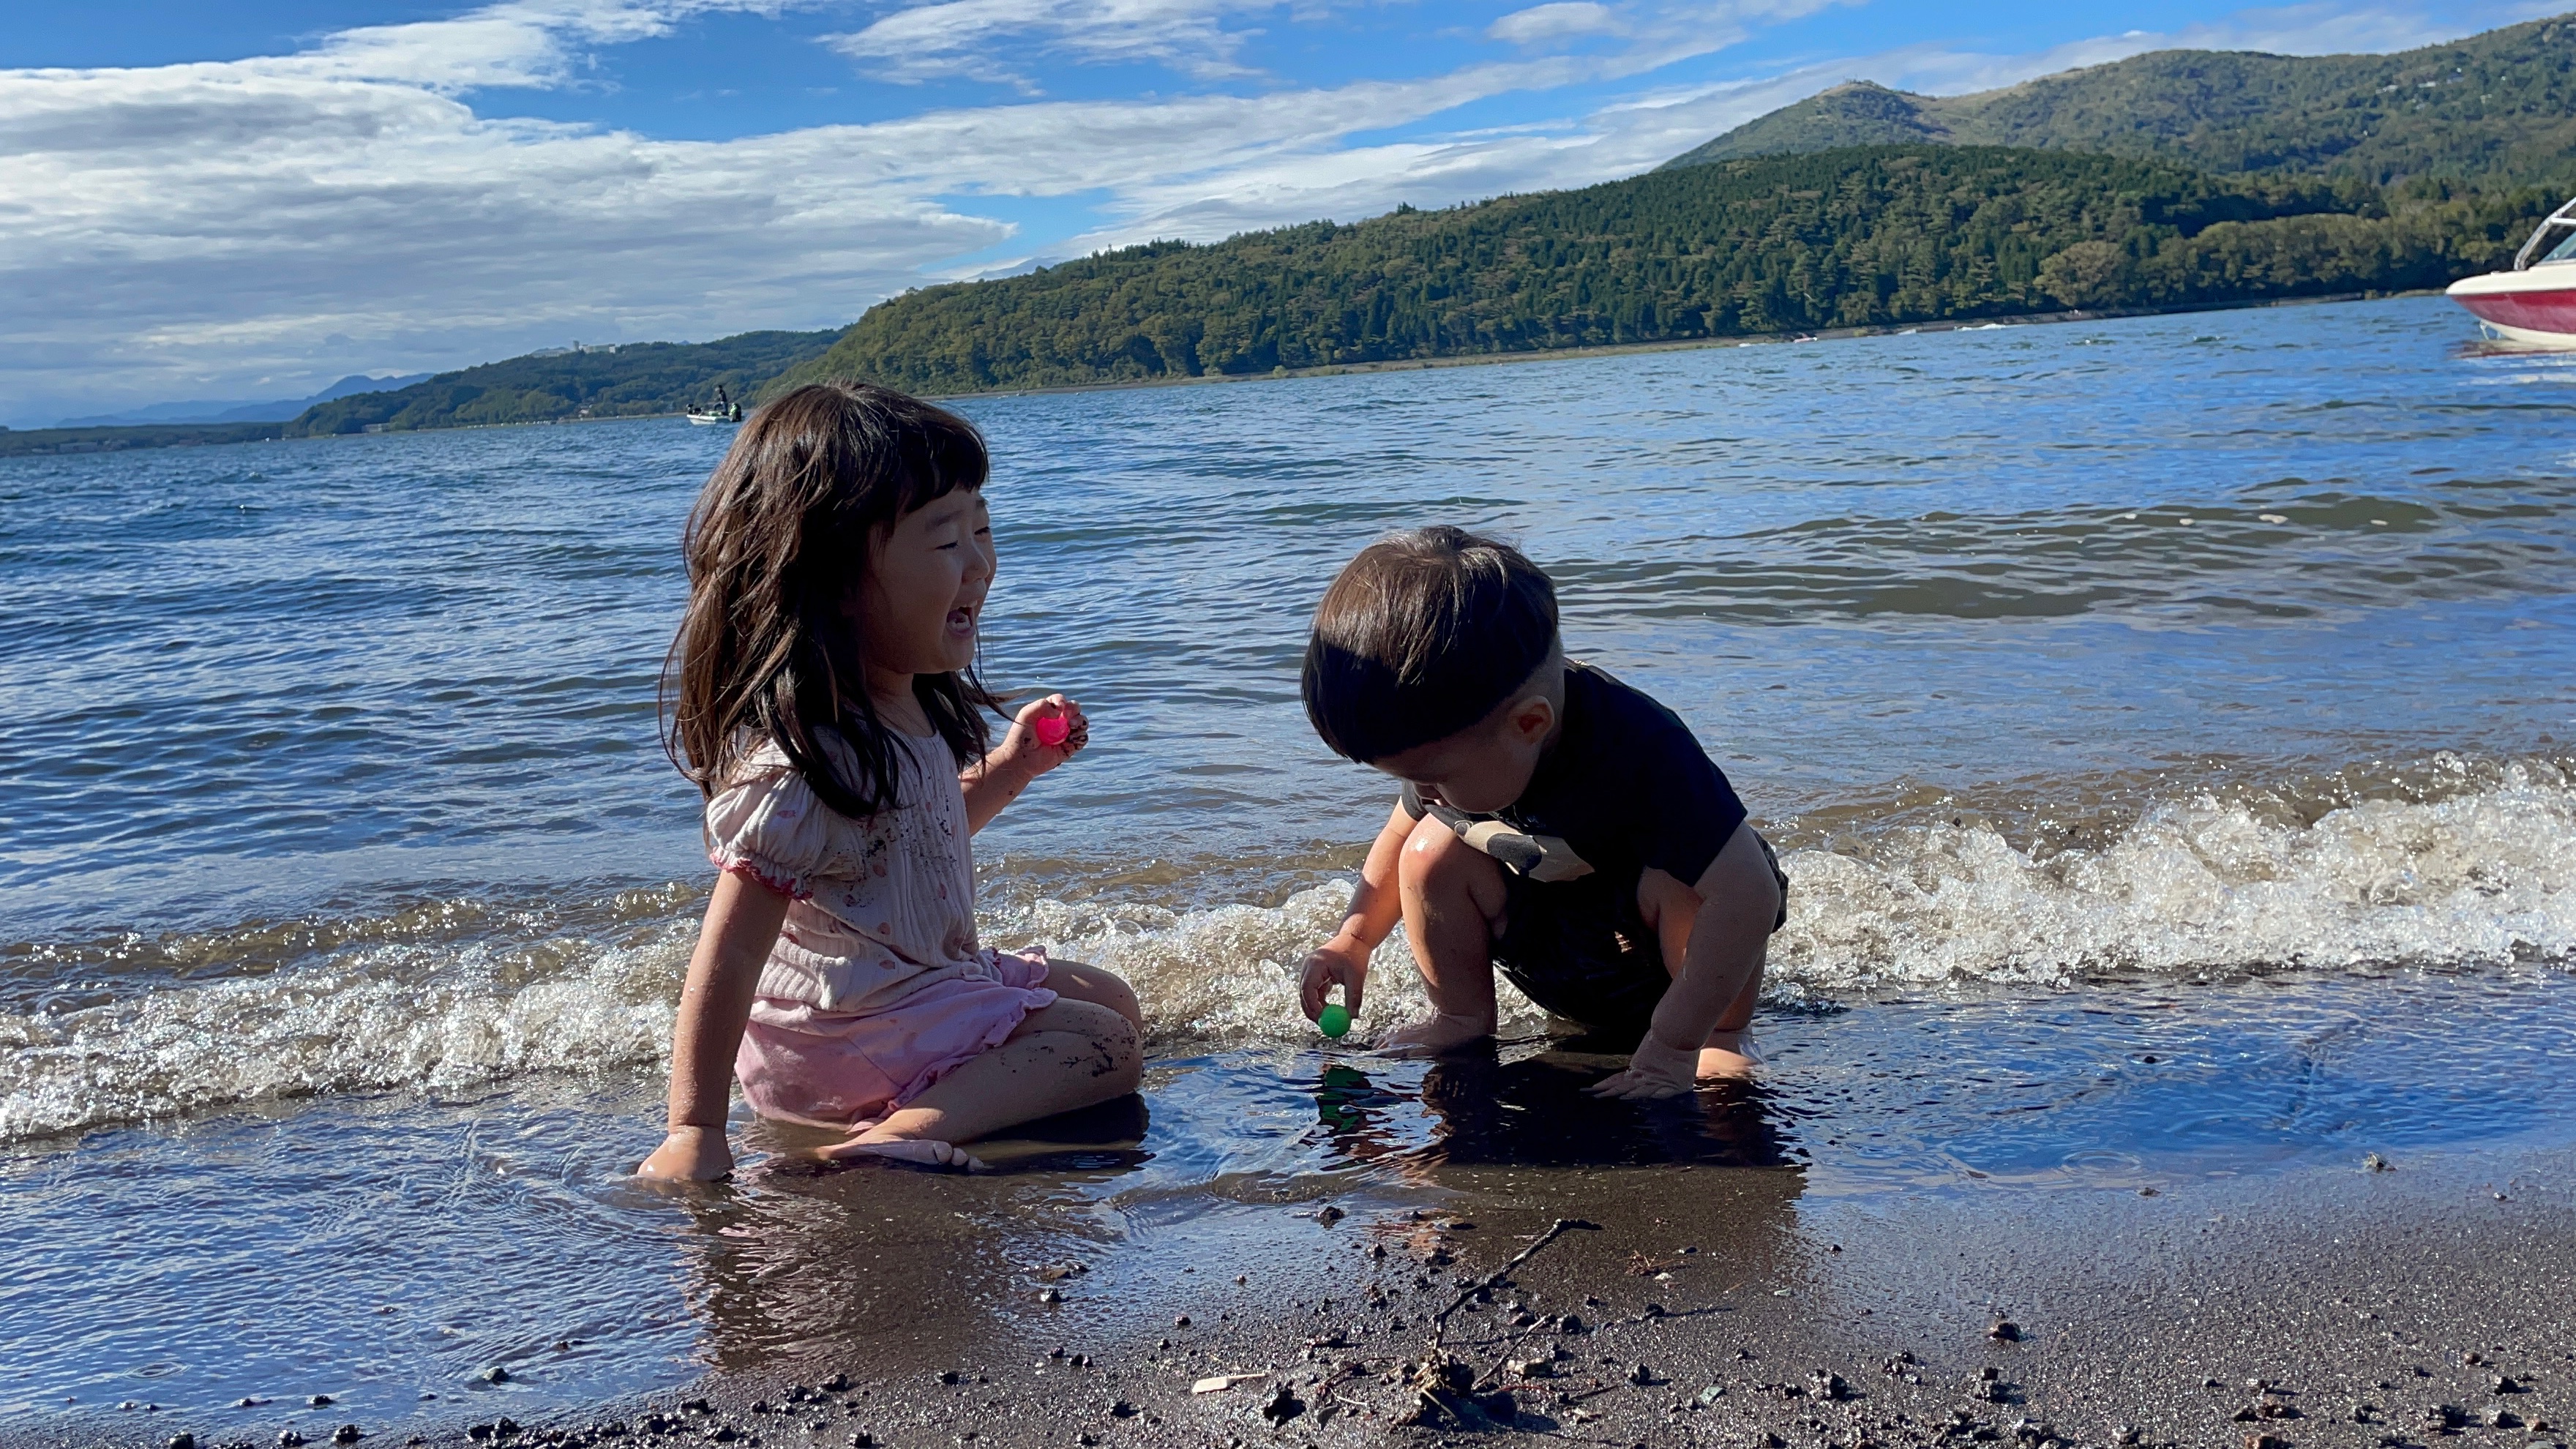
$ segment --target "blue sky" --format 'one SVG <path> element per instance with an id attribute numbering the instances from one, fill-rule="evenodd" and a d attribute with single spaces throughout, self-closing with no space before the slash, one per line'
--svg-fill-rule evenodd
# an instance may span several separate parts
<path id="1" fill-rule="evenodd" d="M 22 6 L 0 34 L 0 422 L 18 426 L 168 399 L 294 397 L 346 373 L 447 368 L 574 340 L 702 339 L 757 327 L 835 327 L 905 286 L 1000 271 L 1151 237 L 1202 239 L 1325 215 L 1339 219 L 1630 175 L 1748 118 L 1849 77 L 1948 94 L 2177 44 L 2309 53 L 2403 48 L 2550 13 L 2564 4 L 2333 1 L 2253 10 L 2207 0 L 1936 4 L 1872 0 L 1503 0 L 883 0 L 514 0 L 490 5 L 143 0 L 117 7 Z"/>

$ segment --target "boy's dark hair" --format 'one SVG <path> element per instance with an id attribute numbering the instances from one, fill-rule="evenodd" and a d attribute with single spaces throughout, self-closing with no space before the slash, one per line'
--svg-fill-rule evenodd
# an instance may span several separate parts
<path id="1" fill-rule="evenodd" d="M 846 817 L 863 818 L 894 806 L 898 742 L 871 700 L 847 606 L 862 584 L 872 545 L 902 515 L 956 491 L 981 489 L 990 468 L 984 442 L 970 423 L 943 409 L 890 389 L 850 381 L 797 387 L 754 413 L 707 482 L 682 538 L 692 594 L 663 673 L 664 748 L 707 796 L 730 786 L 745 757 L 763 740 L 774 742 L 823 802 Z M 985 754 L 991 737 L 981 712 L 998 704 L 972 670 L 915 676 L 914 693 L 960 768 Z M 852 772 L 844 773 L 825 749 L 826 736 L 846 745 Z"/>
<path id="2" fill-rule="evenodd" d="M 1559 609 L 1547 575 L 1511 546 L 1448 525 L 1396 534 L 1363 550 L 1337 575 L 1318 608 L 1303 668 L 1302 693 L 1310 720 L 1328 747 L 1357 762 L 1375 761 L 1457 734 L 1508 701 L 1556 653 Z"/>

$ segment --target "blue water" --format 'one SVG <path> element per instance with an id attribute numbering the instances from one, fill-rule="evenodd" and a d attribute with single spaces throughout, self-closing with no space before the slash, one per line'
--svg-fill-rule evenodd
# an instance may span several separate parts
<path id="1" fill-rule="evenodd" d="M 133 1399 L 194 1406 L 330 1391 L 377 1419 L 583 1401 L 864 1332 L 862 1305 L 918 1291 L 1018 1294 L 1014 1268 L 1072 1242 L 1109 1259 L 1189 1225 L 1222 1239 L 1264 1193 L 1403 1193 L 1482 1164 L 1707 1165 L 1792 1175 L 1804 1194 L 2121 1188 L 2386 1151 L 2522 1140 L 2565 1118 L 2563 966 L 2576 948 L 2576 752 L 2570 748 L 2576 361 L 2472 351 L 2446 303 L 2409 300 L 959 403 L 991 436 L 1001 564 L 984 651 L 989 681 L 1080 696 L 1096 743 L 979 839 L 988 934 L 1109 963 L 1143 989 L 1160 1062 L 1143 1113 L 975 1184 L 752 1172 L 722 1208 L 685 1212 L 622 1179 L 649 1141 L 673 998 L 705 877 L 691 792 L 656 743 L 656 674 L 682 599 L 677 532 L 727 433 L 658 420 L 0 461 L 0 1245 L 24 1286 L 0 1317 L 0 1429 Z M 1788 853 L 1794 917 L 1777 942 L 1757 1092 L 1613 1121 L 1570 1093 L 1600 1063 L 1537 1051 L 1431 1071 L 1314 1055 L 1286 971 L 1328 929 L 1387 789 L 1313 741 L 1294 696 L 1305 617 L 1334 566 L 1383 530 L 1438 520 L 1512 536 L 1559 580 L 1571 646 L 1678 708 Z M 816 1235 L 903 1234 L 908 1263 L 765 1312 L 759 1255 L 813 1255 Z M 1361 1038 L 1418 1000 L 1390 943 Z M 1000 1256 L 920 1224 L 961 1210 L 1013 1237 Z M 2431 1087 L 2390 1066 L 2446 1044 L 2467 1066 Z"/>

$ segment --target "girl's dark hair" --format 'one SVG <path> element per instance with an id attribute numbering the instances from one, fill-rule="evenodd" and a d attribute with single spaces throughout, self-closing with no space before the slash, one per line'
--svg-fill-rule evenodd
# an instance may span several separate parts
<path id="1" fill-rule="evenodd" d="M 1303 666 L 1302 693 L 1311 723 L 1328 746 L 1347 758 L 1367 764 L 1451 736 L 1479 722 L 1524 686 L 1558 651 L 1559 612 L 1551 580 L 1516 548 L 1453 526 L 1433 526 L 1394 535 L 1364 549 L 1339 573 L 1319 604 Z"/>
<path id="2" fill-rule="evenodd" d="M 981 489 L 990 461 L 980 433 L 961 417 L 899 392 L 861 383 L 831 382 L 798 387 L 754 413 L 708 481 L 689 519 L 682 543 L 692 592 L 663 671 L 664 745 L 676 765 L 709 797 L 725 787 L 760 740 L 773 741 L 826 805 L 861 819 L 894 806 L 898 741 L 880 718 L 865 688 L 860 646 L 846 610 L 863 581 L 872 547 L 900 516 L 955 491 Z M 915 677 L 915 693 L 961 768 L 988 752 L 991 736 L 982 712 L 1000 703 L 969 670 Z M 821 745 L 826 732 L 847 746 L 852 779 Z"/>

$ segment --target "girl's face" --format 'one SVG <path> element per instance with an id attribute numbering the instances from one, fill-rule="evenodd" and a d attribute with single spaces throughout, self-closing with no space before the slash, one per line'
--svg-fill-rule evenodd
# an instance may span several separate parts
<path id="1" fill-rule="evenodd" d="M 870 670 L 905 676 L 964 670 L 974 662 L 978 626 L 997 563 L 988 512 L 979 490 L 959 489 L 899 517 L 872 546 L 865 583 L 855 604 L 861 647 Z"/>

